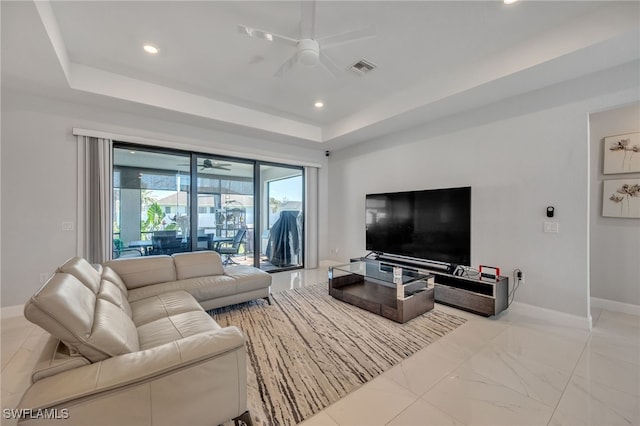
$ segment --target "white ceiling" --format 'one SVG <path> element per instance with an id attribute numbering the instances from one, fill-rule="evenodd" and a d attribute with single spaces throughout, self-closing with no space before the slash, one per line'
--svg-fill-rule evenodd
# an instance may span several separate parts
<path id="1" fill-rule="evenodd" d="M 98 1 L 2 2 L 2 84 L 8 87 L 35 85 L 56 93 L 65 92 L 97 102 L 174 112 L 203 119 L 214 128 L 233 131 L 247 128 L 268 139 L 286 138 L 321 149 L 340 147 L 593 72 L 640 59 L 640 2 L 552 1 L 522 1 L 508 6 L 499 1 L 317 1 L 316 36 L 320 37 L 375 25 L 377 37 L 327 49 L 326 53 L 345 71 L 336 79 L 320 66 L 310 68 L 298 65 L 282 77 L 274 77 L 275 70 L 294 53 L 294 48 L 238 34 L 238 23 L 297 38 L 300 34 L 301 4 L 296 1 L 140 1 Z M 358 76 L 347 68 L 363 57 L 379 67 L 365 76 Z M 142 52 L 143 43 L 152 43 L 161 49 L 156 57 Z M 312 104 L 317 100 L 325 101 L 325 109 L 317 110 Z"/>

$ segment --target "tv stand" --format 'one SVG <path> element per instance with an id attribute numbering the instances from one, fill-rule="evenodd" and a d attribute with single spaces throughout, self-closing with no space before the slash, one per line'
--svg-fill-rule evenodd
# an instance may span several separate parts
<path id="1" fill-rule="evenodd" d="M 457 276 L 447 273 L 445 268 L 434 267 L 422 262 L 411 259 L 404 260 L 396 257 L 378 256 L 351 259 L 352 262 L 361 261 L 377 265 L 381 271 L 387 269 L 392 270 L 393 266 L 397 266 L 425 274 L 432 274 L 435 278 L 435 298 L 436 302 L 485 316 L 497 315 L 508 307 L 508 277 L 500 276 L 497 281 Z"/>

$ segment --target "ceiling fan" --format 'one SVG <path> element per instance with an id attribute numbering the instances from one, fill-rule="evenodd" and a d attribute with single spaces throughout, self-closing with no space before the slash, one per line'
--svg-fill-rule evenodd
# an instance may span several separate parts
<path id="1" fill-rule="evenodd" d="M 294 47 L 296 51 L 288 60 L 283 63 L 275 73 L 275 77 L 280 77 L 287 72 L 298 62 L 306 66 L 312 67 L 321 64 L 334 76 L 339 76 L 343 71 L 330 57 L 325 54 L 324 50 L 340 45 L 370 38 L 376 35 L 375 27 L 371 26 L 338 34 L 315 38 L 315 24 L 316 0 L 308 1 L 303 0 L 301 3 L 302 13 L 300 25 L 300 39 L 295 39 L 290 37 L 243 25 L 238 25 L 238 32 L 244 35 Z"/>
<path id="2" fill-rule="evenodd" d="M 208 169 L 218 169 L 228 171 L 232 170 L 229 168 L 232 164 L 225 163 L 221 163 L 217 161 L 214 161 L 210 159 L 204 159 L 202 164 L 199 166 L 201 166 L 201 170 Z"/>
<path id="3" fill-rule="evenodd" d="M 218 169 L 228 171 L 232 170 L 229 168 L 232 164 L 224 163 L 220 163 L 220 162 L 209 159 L 204 159 L 202 163 L 203 164 L 199 164 L 200 170 L 211 169 Z M 188 166 L 191 164 L 180 164 L 183 166 Z"/>

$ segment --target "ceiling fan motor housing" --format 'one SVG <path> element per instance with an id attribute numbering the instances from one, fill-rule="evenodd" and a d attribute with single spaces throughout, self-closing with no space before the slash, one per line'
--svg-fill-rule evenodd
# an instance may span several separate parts
<path id="1" fill-rule="evenodd" d="M 319 44 L 316 40 L 308 39 L 301 39 L 298 44 L 298 58 L 300 63 L 307 66 L 313 66 L 319 64 Z"/>

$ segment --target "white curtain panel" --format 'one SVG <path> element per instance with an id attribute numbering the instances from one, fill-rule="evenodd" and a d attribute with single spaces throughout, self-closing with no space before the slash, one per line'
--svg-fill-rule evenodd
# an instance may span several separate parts
<path id="1" fill-rule="evenodd" d="M 319 267 L 319 241 L 318 224 L 319 220 L 318 207 L 318 167 L 307 166 L 305 169 L 305 211 L 306 215 L 305 222 L 305 257 L 304 264 L 306 269 L 313 269 Z"/>
<path id="2" fill-rule="evenodd" d="M 78 136 L 78 233 L 77 248 L 78 256 L 82 256 L 92 263 L 102 263 L 111 259 L 113 251 L 112 230 L 112 151 L 113 145 L 112 140 L 85 136 Z"/>

